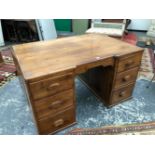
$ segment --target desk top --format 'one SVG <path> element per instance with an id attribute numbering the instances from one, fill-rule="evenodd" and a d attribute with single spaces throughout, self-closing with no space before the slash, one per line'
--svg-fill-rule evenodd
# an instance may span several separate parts
<path id="1" fill-rule="evenodd" d="M 123 55 L 139 51 L 143 50 L 142 49 L 138 47 L 129 44 L 120 40 L 109 37 L 104 35 L 96 34 L 85 34 L 83 35 L 70 37 L 57 39 L 56 40 L 46 41 L 41 41 L 37 42 L 29 43 L 13 46 L 13 54 L 20 66 L 21 71 L 25 79 L 26 80 L 35 79 L 35 78 L 67 70 L 76 68 L 78 66 L 86 64 L 95 61 L 98 59 L 102 60 L 103 59 L 110 58 L 110 56 L 113 60 L 113 56 L 119 55 Z"/>

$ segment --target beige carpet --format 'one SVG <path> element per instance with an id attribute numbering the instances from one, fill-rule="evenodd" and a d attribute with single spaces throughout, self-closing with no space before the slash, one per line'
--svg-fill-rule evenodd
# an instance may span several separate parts
<path id="1" fill-rule="evenodd" d="M 147 47 L 144 51 L 142 58 L 141 65 L 138 76 L 138 78 L 147 80 L 151 80 L 154 74 L 153 71 L 153 66 L 150 54 L 151 50 L 150 52 L 148 48 Z"/>
<path id="2" fill-rule="evenodd" d="M 84 129 L 79 129 L 81 128 L 74 129 L 68 132 L 67 134 L 70 135 L 155 135 L 155 122 L 147 122 L 145 123 L 136 123 L 132 124 L 118 125 L 106 126 L 101 128 L 89 129 L 90 128 Z"/>
<path id="3" fill-rule="evenodd" d="M 3 59 L 3 61 L 4 62 L 0 63 L 0 88 L 6 84 L 17 75 L 15 74 L 16 72 L 16 67 L 15 67 L 11 53 L 11 49 L 9 47 L 3 48 L 5 47 L 1 48 L 0 49 L 0 53 Z"/>

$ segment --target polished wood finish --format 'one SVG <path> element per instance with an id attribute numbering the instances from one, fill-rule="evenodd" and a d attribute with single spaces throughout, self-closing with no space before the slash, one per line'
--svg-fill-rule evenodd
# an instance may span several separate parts
<path id="1" fill-rule="evenodd" d="M 134 85 L 132 84 L 130 85 L 129 85 L 126 87 L 122 88 L 117 91 L 112 92 L 111 105 L 108 106 L 110 106 L 123 100 L 125 100 L 131 97 L 133 88 Z"/>
<path id="2" fill-rule="evenodd" d="M 117 71 L 120 72 L 127 70 L 133 67 L 139 66 L 140 62 L 141 62 L 141 58 L 142 54 L 141 53 L 138 53 L 131 55 L 127 57 L 126 56 L 122 58 L 120 58 L 118 63 L 118 67 Z"/>
<path id="3" fill-rule="evenodd" d="M 73 77 L 73 73 L 69 73 L 69 74 L 61 76 L 57 78 L 52 78 L 44 80 L 42 80 L 38 82 L 30 83 L 29 86 L 32 96 L 32 97 L 35 101 L 35 99 L 40 99 L 47 96 L 53 95 L 62 91 L 73 88 L 74 81 Z"/>
<path id="4" fill-rule="evenodd" d="M 66 110 L 59 113 L 54 116 L 50 117 L 47 117 L 44 119 L 39 120 L 38 124 L 40 125 L 38 125 L 39 129 L 39 133 L 42 134 L 48 134 L 52 132 L 54 132 L 60 129 L 61 128 L 63 128 L 70 125 L 75 122 L 75 108 L 70 108 Z"/>
<path id="5" fill-rule="evenodd" d="M 60 72 L 71 69 L 76 69 L 81 66 L 85 67 L 89 62 L 89 65 L 94 64 L 94 62 L 98 62 L 100 60 L 106 61 L 106 59 L 113 59 L 114 56 L 119 56 L 134 53 L 142 50 L 142 49 L 119 40 L 106 36 L 98 34 L 85 34 L 85 35 L 69 37 L 65 38 L 61 38 L 54 41 L 43 41 L 13 46 L 13 49 L 18 60 L 25 80 L 32 81 L 33 79 L 37 80 L 41 79 L 41 77 L 45 78 L 45 76 L 51 75 Z"/>
<path id="6" fill-rule="evenodd" d="M 35 100 L 34 105 L 38 118 L 40 119 L 46 116 L 47 117 L 51 115 L 54 115 L 58 113 L 58 112 L 63 110 L 73 105 L 74 103 L 74 98 L 73 100 L 74 95 L 74 91 L 72 90 L 68 90 L 57 94 L 53 96 L 48 97 L 41 100 L 36 101 Z"/>
<path id="7" fill-rule="evenodd" d="M 18 74 L 22 77 L 22 81 L 24 85 L 36 123 L 39 134 L 49 134 L 75 123 L 75 112 L 76 108 L 75 101 L 75 86 L 74 82 L 75 76 L 80 74 L 80 78 L 103 102 L 108 107 L 115 105 L 121 101 L 131 97 L 142 55 L 143 49 L 113 38 L 107 36 L 96 34 L 87 34 L 85 35 L 63 38 L 58 39 L 54 41 L 44 41 L 13 46 L 13 56 L 18 70 Z"/>
<path id="8" fill-rule="evenodd" d="M 135 82 L 137 76 L 136 72 L 137 73 L 139 69 L 139 67 L 135 67 L 133 68 L 128 70 L 117 74 L 116 76 L 116 80 L 115 78 L 116 82 L 114 84 L 114 88 L 116 89 L 121 87 L 119 86 L 123 86 L 133 82 Z"/>
<path id="9" fill-rule="evenodd" d="M 97 67 L 87 71 L 88 72 L 83 73 L 80 77 L 85 83 L 95 94 L 98 97 L 103 101 L 104 101 L 106 106 L 110 107 L 116 104 L 125 98 L 128 98 L 128 95 L 130 94 L 131 97 L 132 93 L 129 93 L 122 97 L 120 97 L 117 99 L 113 99 L 113 94 L 114 90 L 116 95 L 117 94 L 116 91 L 117 90 L 121 89 L 122 87 L 127 86 L 123 89 L 127 89 L 128 85 L 128 84 L 135 83 L 139 67 L 140 67 L 140 61 L 142 56 L 142 52 L 141 51 L 133 54 L 117 57 L 116 55 L 115 59 L 115 66 L 101 67 Z M 131 64 L 126 66 L 130 60 L 134 63 Z"/>

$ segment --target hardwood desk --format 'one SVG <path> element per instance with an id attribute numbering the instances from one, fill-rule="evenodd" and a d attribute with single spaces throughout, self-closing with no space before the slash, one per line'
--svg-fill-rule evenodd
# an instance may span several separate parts
<path id="1" fill-rule="evenodd" d="M 76 106 L 75 95 L 75 89 L 74 80 L 75 76 L 80 74 L 80 76 L 90 88 L 94 91 L 96 95 L 100 97 L 108 107 L 112 106 L 131 97 L 141 60 L 143 49 L 137 47 L 116 39 L 107 36 L 96 34 L 85 34 L 85 35 L 63 38 L 52 41 L 44 41 L 13 46 L 13 56 L 18 70 L 18 74 L 20 75 L 25 87 L 35 119 L 39 134 L 49 134 L 66 127 L 76 122 L 75 115 Z"/>

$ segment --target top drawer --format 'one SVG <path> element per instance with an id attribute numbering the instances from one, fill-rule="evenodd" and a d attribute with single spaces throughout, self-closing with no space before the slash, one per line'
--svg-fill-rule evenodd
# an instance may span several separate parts
<path id="1" fill-rule="evenodd" d="M 139 66 L 141 62 L 142 53 L 140 52 L 141 53 L 137 53 L 133 55 L 119 59 L 118 62 L 119 60 L 118 64 L 118 68 L 117 71 L 120 72 L 127 70 L 133 67 Z"/>
<path id="2" fill-rule="evenodd" d="M 74 81 L 73 74 L 74 73 L 69 73 L 71 74 L 64 75 L 60 77 L 48 79 L 37 82 L 31 83 L 29 85 L 30 91 L 32 95 L 32 97 L 35 101 L 35 99 L 39 99 L 50 95 L 53 95 L 59 92 L 69 89 L 73 88 Z"/>

